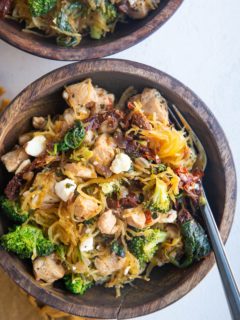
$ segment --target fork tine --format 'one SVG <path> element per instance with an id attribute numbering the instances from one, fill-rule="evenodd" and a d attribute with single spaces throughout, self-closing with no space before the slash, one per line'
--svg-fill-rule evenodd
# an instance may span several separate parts
<path id="1" fill-rule="evenodd" d="M 202 194 L 205 200 L 205 204 L 200 205 L 200 209 L 205 223 L 215 256 L 220 274 L 231 314 L 233 319 L 239 319 L 240 309 L 240 296 L 239 291 L 226 255 L 219 231 L 217 226 L 212 212 L 210 207 L 203 187 L 201 181 L 200 183 Z M 178 128 L 185 128 L 193 145 L 197 152 L 197 160 L 196 162 L 198 166 L 195 166 L 195 168 L 201 168 L 204 172 L 207 162 L 207 158 L 206 153 L 202 144 L 188 123 L 178 109 L 173 105 L 169 105 L 169 113 Z"/>
<path id="2" fill-rule="evenodd" d="M 172 110 L 171 106 L 168 102 L 168 108 L 170 116 L 172 119 L 174 123 L 179 130 L 182 130 L 184 127 L 183 126 L 179 121 Z"/>
<path id="3" fill-rule="evenodd" d="M 204 171 L 206 167 L 207 163 L 207 158 L 206 153 L 202 144 L 193 130 L 189 124 L 174 104 L 169 104 L 168 107 L 170 115 L 174 121 L 178 128 L 182 129 L 184 128 L 187 132 L 196 150 L 198 155 L 197 160 L 195 164 L 195 167 Z"/>

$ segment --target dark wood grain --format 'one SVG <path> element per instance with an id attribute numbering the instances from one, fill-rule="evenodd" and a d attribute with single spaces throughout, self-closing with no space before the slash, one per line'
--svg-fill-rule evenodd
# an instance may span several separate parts
<path id="1" fill-rule="evenodd" d="M 96 58 L 100 58 L 106 56 L 122 51 L 138 43 L 147 37 L 159 28 L 171 17 L 184 0 L 161 0 L 159 7 L 154 11 L 152 11 L 144 20 L 132 20 L 125 24 L 119 23 L 114 33 L 108 34 L 106 38 L 99 40 L 93 40 L 88 38 L 84 38 L 79 46 L 72 48 L 65 48 L 57 46 L 55 38 L 44 38 L 33 34 L 22 32 L 22 29 L 24 25 L 7 19 L 0 19 L 0 38 L 17 48 L 41 57 L 57 60 L 71 60 L 78 61 Z"/>
<path id="2" fill-rule="evenodd" d="M 61 95 L 62 86 L 79 81 L 87 77 L 91 77 L 95 83 L 113 92 L 118 96 L 128 85 L 134 85 L 139 91 L 145 87 L 154 87 L 160 90 L 165 97 L 177 106 L 194 129 L 201 140 L 206 150 L 208 158 L 208 164 L 204 183 L 208 197 L 224 242 L 226 241 L 232 225 L 236 200 L 236 178 L 234 164 L 227 140 L 222 130 L 214 116 L 202 101 L 189 89 L 175 79 L 164 73 L 152 68 L 137 63 L 120 60 L 97 60 L 93 61 L 71 64 L 50 73 L 33 83 L 20 93 L 0 117 L 0 155 L 11 149 L 16 141 L 19 134 L 29 129 L 31 116 L 38 114 L 46 115 L 50 113 L 59 112 L 65 105 Z M 122 291 L 122 298 L 115 299 L 114 290 L 101 287 L 95 287 L 91 289 L 82 297 L 72 295 L 57 287 L 42 288 L 33 278 L 30 266 L 24 263 L 14 256 L 4 251 L 0 251 L 0 264 L 13 280 L 26 291 L 44 303 L 69 313 L 77 315 L 101 318 L 115 318 L 122 319 L 134 317 L 150 313 L 163 308 L 184 296 L 204 278 L 214 264 L 214 258 L 212 254 L 204 260 L 186 269 L 182 270 L 169 266 L 155 269 L 149 282 L 139 281 L 134 282 L 135 287 L 126 286 Z M 1 188 L 6 182 L 6 178 L 0 173 Z M 5 230 L 4 221 L 0 222 L 0 235 Z"/>

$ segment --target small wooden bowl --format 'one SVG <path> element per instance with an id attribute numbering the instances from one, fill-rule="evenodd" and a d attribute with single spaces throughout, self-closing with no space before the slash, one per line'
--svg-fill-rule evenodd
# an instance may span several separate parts
<path id="1" fill-rule="evenodd" d="M 62 112 L 65 105 L 61 93 L 64 85 L 80 81 L 88 77 L 92 78 L 94 83 L 105 88 L 119 96 L 128 86 L 133 85 L 140 91 L 145 87 L 153 87 L 159 89 L 166 98 L 177 106 L 185 116 L 201 140 L 207 153 L 208 161 L 204 182 L 208 198 L 213 211 L 224 243 L 227 239 L 233 220 L 236 198 L 236 178 L 234 164 L 227 140 L 222 130 L 214 116 L 201 100 L 189 89 L 172 77 L 160 71 L 144 65 L 124 60 L 97 60 L 93 61 L 71 64 L 50 73 L 41 78 L 30 85 L 18 95 L 0 117 L 0 155 L 10 150 L 16 142 L 19 135 L 31 127 L 31 118 L 35 115 L 44 115 Z M 0 250 L 0 265 L 19 286 L 43 303 L 71 314 L 82 316 L 110 319 L 114 318 L 123 319 L 144 315 L 163 308 L 184 296 L 202 280 L 210 270 L 214 263 L 213 253 L 202 261 L 182 270 L 169 265 L 154 270 L 151 276 L 151 281 L 147 282 L 140 280 L 134 281 L 134 288 L 128 285 L 123 289 L 121 298 L 115 298 L 114 290 L 98 286 L 91 289 L 83 296 L 75 296 L 58 287 L 43 287 L 33 278 L 31 266 L 23 262 L 14 255 Z M 7 180 L 2 167 L 0 174 L 1 188 L 6 184 Z M 0 225 L 0 235 L 4 232 L 6 227 L 2 219 Z"/>
<path id="2" fill-rule="evenodd" d="M 107 37 L 101 40 L 95 40 L 88 38 L 84 38 L 79 46 L 72 48 L 65 48 L 57 46 L 55 38 L 46 38 L 22 31 L 24 25 L 7 19 L 0 20 L 0 38 L 19 49 L 44 58 L 59 60 L 71 60 L 78 61 L 108 56 L 126 49 L 134 45 L 143 40 L 163 25 L 175 12 L 184 0 L 161 0 L 159 7 L 154 11 L 152 11 L 144 20 L 131 20 L 126 24 L 118 24 L 114 33 L 107 35 Z"/>

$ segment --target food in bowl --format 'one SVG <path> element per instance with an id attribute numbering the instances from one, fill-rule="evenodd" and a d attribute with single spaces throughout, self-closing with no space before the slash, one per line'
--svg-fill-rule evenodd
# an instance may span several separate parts
<path id="1" fill-rule="evenodd" d="M 106 36 L 107 33 L 114 32 L 115 27 L 118 22 L 127 23 L 127 19 L 142 19 L 146 17 L 150 11 L 154 10 L 158 7 L 160 0 L 90 0 L 81 1 L 75 0 L 68 0 L 64 1 L 60 0 L 3 0 L 0 5 L 0 15 L 25 23 L 24 31 L 38 33 L 43 36 L 56 37 L 56 41 L 58 45 L 66 47 L 74 47 L 79 44 L 82 38 L 88 35 L 93 39 L 100 39 Z"/>
<path id="2" fill-rule="evenodd" d="M 31 259 L 36 280 L 50 285 L 58 280 L 63 282 L 66 289 L 75 294 L 84 294 L 92 285 L 103 285 L 109 288 L 114 287 L 119 297 L 121 287 L 137 278 L 148 280 L 152 269 L 167 264 L 172 264 L 179 268 L 187 267 L 210 253 L 210 246 L 206 233 L 198 221 L 194 218 L 202 197 L 200 183 L 203 173 L 194 169 L 196 155 L 190 139 L 184 131 L 177 130 L 170 121 L 168 111 L 168 103 L 155 88 L 146 88 L 138 94 L 133 87 L 126 89 L 117 102 L 115 95 L 93 84 L 90 78 L 81 82 L 66 86 L 62 95 L 68 106 L 62 115 L 32 118 L 33 130 L 19 136 L 18 144 L 9 152 L 0 157 L 7 171 L 14 174 L 8 183 L 1 198 L 2 214 L 15 224 L 0 240 L 1 247 L 8 251 L 15 253 L 22 259 Z"/>

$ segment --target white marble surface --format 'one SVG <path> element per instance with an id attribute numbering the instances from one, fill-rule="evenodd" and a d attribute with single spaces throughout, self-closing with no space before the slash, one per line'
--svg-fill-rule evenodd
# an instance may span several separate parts
<path id="1" fill-rule="evenodd" d="M 172 75 L 188 86 L 205 101 L 220 122 L 226 134 L 233 152 L 238 177 L 240 177 L 240 63 L 240 0 L 215 0 L 207 1 L 185 0 L 184 3 L 172 19 L 153 35 L 141 43 L 121 53 L 115 55 L 113 57 L 133 60 L 153 66 Z M 204 280 L 184 298 L 163 310 L 147 316 L 138 318 L 144 320 L 155 320 L 159 319 L 170 320 L 211 320 L 215 319 L 222 320 L 229 320 L 230 316 L 217 270 L 215 266 Z M 4 85 L 8 91 L 8 95 L 12 98 L 31 82 L 51 70 L 66 64 L 66 62 L 56 62 L 35 57 L 20 51 L 0 41 L 0 85 Z M 227 250 L 237 282 L 240 284 L 240 203 L 238 199 L 236 215 L 231 233 L 226 246 Z"/>

